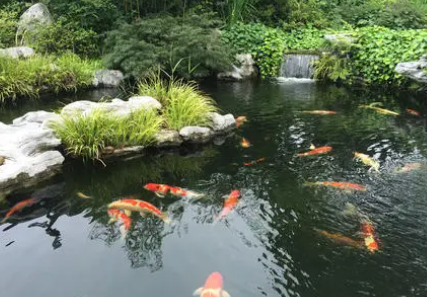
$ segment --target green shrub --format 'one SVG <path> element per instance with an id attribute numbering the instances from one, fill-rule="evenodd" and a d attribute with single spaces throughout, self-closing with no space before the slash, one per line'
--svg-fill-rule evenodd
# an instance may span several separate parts
<path id="1" fill-rule="evenodd" d="M 9 47 L 15 45 L 15 37 L 17 28 L 17 24 L 19 19 L 19 15 L 23 6 L 18 3 L 12 3 L 0 8 L 0 48 Z"/>
<path id="2" fill-rule="evenodd" d="M 228 52 L 221 42 L 220 34 L 215 28 L 220 24 L 208 16 L 202 15 L 182 18 L 169 16 L 152 18 L 145 18 L 132 24 L 124 24 L 117 29 L 109 33 L 105 43 L 106 56 L 105 60 L 107 67 L 120 70 L 129 75 L 139 78 L 146 76 L 151 69 L 160 67 L 164 71 L 177 74 L 184 77 L 199 77 L 230 69 L 230 61 Z"/>
<path id="3" fill-rule="evenodd" d="M 74 91 L 80 88 L 90 87 L 92 83 L 94 71 L 100 68 L 100 63 L 96 61 L 81 60 L 77 55 L 68 54 L 59 57 L 47 56 L 35 56 L 31 58 L 23 60 L 17 60 L 9 58 L 0 57 L 0 101 L 3 102 L 8 99 L 16 100 L 19 97 L 26 97 L 37 98 L 41 92 L 52 91 L 56 92 L 65 91 Z"/>

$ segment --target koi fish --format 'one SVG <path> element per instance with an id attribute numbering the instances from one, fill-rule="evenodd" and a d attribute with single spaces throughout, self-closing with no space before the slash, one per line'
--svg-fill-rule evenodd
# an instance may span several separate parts
<path id="1" fill-rule="evenodd" d="M 226 199 L 222 210 L 218 217 L 215 219 L 219 220 L 224 217 L 226 216 L 234 209 L 238 202 L 239 198 L 241 195 L 240 191 L 238 190 L 233 190 L 230 194 Z"/>
<path id="2" fill-rule="evenodd" d="M 248 140 L 247 141 L 244 137 L 241 142 L 242 143 L 240 143 L 243 148 L 247 148 L 251 146 L 251 144 Z"/>
<path id="3" fill-rule="evenodd" d="M 374 229 L 372 225 L 368 222 L 366 221 L 362 223 L 361 229 L 363 234 L 364 240 L 365 245 L 369 252 L 373 253 L 378 250 L 378 244 L 376 240 L 375 239 Z"/>
<path id="4" fill-rule="evenodd" d="M 382 114 L 392 115 L 397 116 L 399 115 L 399 113 L 389 110 L 373 106 L 374 105 L 359 105 L 359 109 L 360 108 L 372 109 Z"/>
<path id="5" fill-rule="evenodd" d="M 164 184 L 150 183 L 149 183 L 144 186 L 144 189 L 154 192 L 156 196 L 162 198 L 167 194 L 170 189 L 170 186 Z"/>
<path id="6" fill-rule="evenodd" d="M 318 230 L 316 229 L 317 232 L 322 235 L 338 243 L 348 245 L 354 247 L 358 247 L 358 248 L 362 247 L 362 243 L 355 240 L 351 238 L 341 235 L 342 234 L 330 233 L 329 232 L 322 230 Z"/>
<path id="7" fill-rule="evenodd" d="M 366 187 L 362 185 L 354 183 L 345 182 L 323 181 L 320 181 L 316 182 L 309 182 L 305 183 L 306 185 L 311 186 L 323 186 L 335 188 L 343 190 L 366 191 Z"/>
<path id="8" fill-rule="evenodd" d="M 93 197 L 89 196 L 86 195 L 81 192 L 77 192 L 77 196 L 83 199 L 90 199 Z"/>
<path id="9" fill-rule="evenodd" d="M 358 211 L 355 205 L 352 204 L 348 202 L 346 202 L 344 210 L 341 213 L 342 215 L 347 216 L 354 216 L 358 215 Z"/>
<path id="10" fill-rule="evenodd" d="M 187 198 L 193 199 L 191 198 L 201 198 L 205 195 L 204 194 L 193 192 L 195 191 L 186 190 L 179 187 L 170 187 L 170 193 L 175 196 Z"/>
<path id="11" fill-rule="evenodd" d="M 113 223 L 119 220 L 121 223 L 120 229 L 122 236 L 122 238 L 125 238 L 129 229 L 130 229 L 132 222 L 130 217 L 120 210 L 116 209 L 108 209 L 108 214 L 110 218 L 109 224 Z"/>
<path id="12" fill-rule="evenodd" d="M 35 198 L 31 198 L 22 201 L 13 206 L 7 213 L 3 220 L 0 222 L 3 223 L 13 214 L 18 211 L 20 211 L 24 208 L 32 205 L 37 202 Z"/>
<path id="13" fill-rule="evenodd" d="M 246 116 L 240 116 L 236 118 L 235 119 L 237 127 L 241 126 L 243 123 L 247 122 L 247 120 Z"/>
<path id="14" fill-rule="evenodd" d="M 310 151 L 302 153 L 297 154 L 298 157 L 308 156 L 312 156 L 316 155 L 325 154 L 330 153 L 328 152 L 332 151 L 332 147 L 331 146 L 327 146 L 319 147 L 317 148 L 312 145 L 310 148 Z"/>
<path id="15" fill-rule="evenodd" d="M 333 115 L 338 113 L 336 111 L 324 110 L 311 110 L 309 111 L 302 111 L 300 112 L 304 114 L 308 114 L 325 115 Z"/>
<path id="16" fill-rule="evenodd" d="M 415 163 L 411 163 L 406 165 L 401 168 L 395 170 L 396 173 L 406 173 L 411 171 L 420 169 L 422 165 L 422 164 L 417 162 Z"/>
<path id="17" fill-rule="evenodd" d="M 256 164 L 260 162 L 262 162 L 266 160 L 265 158 L 260 158 L 254 161 L 248 162 L 244 162 L 243 165 L 246 166 L 251 166 Z"/>
<path id="18" fill-rule="evenodd" d="M 193 295 L 199 295 L 202 297 L 230 297 L 229 293 L 224 290 L 223 289 L 223 279 L 222 275 L 218 272 L 215 272 L 210 275 L 209 276 L 206 281 L 204 287 L 201 287 L 196 290 Z"/>
<path id="19" fill-rule="evenodd" d="M 354 154 L 355 158 L 360 160 L 360 161 L 366 165 L 370 166 L 370 167 L 369 171 L 373 169 L 378 172 L 379 172 L 380 165 L 379 162 L 373 159 L 369 156 L 365 154 L 356 152 L 354 152 Z"/>
<path id="20" fill-rule="evenodd" d="M 156 216 L 161 219 L 166 223 L 169 224 L 171 221 L 169 217 L 168 216 L 153 205 L 145 201 L 134 199 L 120 199 L 122 200 L 115 201 L 109 204 L 108 208 L 118 209 L 126 211 L 133 211 L 138 212 L 143 216 L 144 216 L 148 213 L 150 213 Z"/>
<path id="21" fill-rule="evenodd" d="M 406 109 L 407 113 L 408 113 L 415 116 L 420 116 L 420 113 L 419 112 L 412 109 Z"/>

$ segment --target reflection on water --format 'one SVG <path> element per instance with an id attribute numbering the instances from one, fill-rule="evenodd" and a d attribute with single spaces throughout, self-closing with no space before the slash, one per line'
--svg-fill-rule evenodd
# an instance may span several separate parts
<path id="1" fill-rule="evenodd" d="M 362 90 L 350 90 L 314 83 L 271 82 L 219 83 L 203 87 L 217 99 L 223 111 L 247 116 L 249 121 L 221 145 L 212 144 L 205 147 L 184 147 L 178 150 L 156 152 L 143 157 L 109 162 L 106 167 L 69 161 L 64 167 L 63 174 L 30 192 L 16 193 L 0 206 L 0 217 L 4 216 L 11 206 L 31 196 L 39 202 L 16 213 L 2 227 L 0 238 L 0 254 L 2 265 L 9 272 L 0 280 L 5 296 L 83 296 L 110 297 L 125 293 L 130 296 L 190 296 L 212 271 L 222 271 L 225 289 L 233 296 L 424 296 L 427 292 L 427 208 L 426 193 L 427 165 L 426 102 L 405 96 Z M 129 196 L 149 202 L 169 214 L 174 223 L 166 225 L 156 217 L 141 218 L 137 213 L 132 215 L 132 226 L 126 238 L 122 240 L 118 225 L 108 224 L 107 205 L 112 201 Z M 321 230 L 362 241 L 361 219 L 372 221 L 379 244 L 379 252 L 375 253 L 331 240 L 315 230 Z M 207 194 L 198 201 L 188 201 L 171 196 L 162 199 L 142 188 L 148 181 L 178 186 Z M 223 206 L 223 196 L 238 188 L 243 196 L 234 212 L 217 224 L 212 222 Z M 306 187 L 306 182 L 331 181 L 358 183 L 367 187 L 367 192 L 344 191 L 330 187 Z M 380 173 L 369 172 L 366 166 L 352 159 L 355 151 L 367 154 L 380 162 Z M 383 115 L 357 106 L 382 101 L 384 108 L 403 113 L 398 117 Z M 318 146 L 333 146 L 332 152 L 314 157 L 294 157 L 298 153 L 308 151 L 311 144 Z M 301 110 L 335 110 L 339 114 L 327 116 L 301 114 Z M 414 162 L 422 164 L 416 170 L 400 173 L 395 170 Z M 415 117 L 404 112 L 407 107 L 419 111 L 422 117 Z M 245 149 L 238 144 L 244 136 L 253 144 Z M 267 159 L 248 167 L 243 164 L 260 158 Z M 94 198 L 83 199 L 76 196 L 79 191 Z"/>

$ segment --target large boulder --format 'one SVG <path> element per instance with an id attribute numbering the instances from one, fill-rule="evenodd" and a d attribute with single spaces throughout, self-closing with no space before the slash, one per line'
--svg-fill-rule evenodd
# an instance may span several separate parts
<path id="1" fill-rule="evenodd" d="M 4 49 L 0 49 L 0 56 L 16 59 L 24 58 L 28 58 L 34 55 L 35 53 L 33 49 L 29 47 L 24 46 L 20 46 L 18 47 L 12 47 Z"/>
<path id="2" fill-rule="evenodd" d="M 18 24 L 18 28 L 17 32 L 18 36 L 31 36 L 33 39 L 36 35 L 37 27 L 49 25 L 53 23 L 53 19 L 47 7 L 42 3 L 38 3 L 33 5 L 24 12 L 20 18 Z"/>
<path id="3" fill-rule="evenodd" d="M 249 78 L 256 77 L 258 73 L 255 62 L 251 54 L 239 54 L 235 56 L 240 66 L 232 65 L 231 71 L 227 72 L 219 73 L 217 76 L 218 79 L 225 80 L 233 80 L 238 81 Z"/>
<path id="4" fill-rule="evenodd" d="M 208 128 L 204 127 L 192 126 L 188 126 L 183 128 L 179 131 L 180 136 L 186 141 L 193 143 L 205 143 L 211 140 L 214 134 L 212 130 Z"/>
<path id="5" fill-rule="evenodd" d="M 427 76 L 426 72 L 427 66 L 427 55 L 424 55 L 419 61 L 415 61 L 398 63 L 395 68 L 395 71 L 403 76 L 418 82 L 423 83 L 427 83 Z"/>
<path id="6" fill-rule="evenodd" d="M 182 144 L 183 140 L 178 132 L 179 131 L 172 130 L 168 130 L 164 129 L 157 133 L 155 136 L 156 139 L 155 144 L 158 147 L 169 147 L 178 146 Z"/>
<path id="7" fill-rule="evenodd" d="M 117 87 L 121 84 L 124 79 L 124 76 L 122 72 L 117 70 L 98 70 L 100 71 L 96 71 L 94 75 L 93 86 L 98 87 Z"/>
<path id="8" fill-rule="evenodd" d="M 225 133 L 226 133 L 236 128 L 236 122 L 232 114 L 222 115 L 221 115 L 217 113 L 211 113 L 212 124 L 212 128 L 214 132 L 218 134 Z"/>
<path id="9" fill-rule="evenodd" d="M 60 140 L 54 136 L 53 131 L 45 127 L 47 122 L 53 119 L 54 115 L 48 115 L 44 111 L 39 114 L 33 113 L 16 119 L 12 125 L 6 125 L 0 122 L 0 156 L 4 158 L 4 163 L 0 167 L 0 186 L 1 190 L 0 199 L 12 192 L 18 189 L 29 187 L 49 178 L 59 172 L 64 159 L 61 153 L 55 149 L 61 144 Z"/>

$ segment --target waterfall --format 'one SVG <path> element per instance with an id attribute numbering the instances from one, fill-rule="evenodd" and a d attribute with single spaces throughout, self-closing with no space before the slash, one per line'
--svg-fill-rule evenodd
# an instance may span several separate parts
<path id="1" fill-rule="evenodd" d="M 314 71 L 313 62 L 319 58 L 318 55 L 302 54 L 285 54 L 284 61 L 281 66 L 280 73 L 280 77 L 291 78 L 306 78 L 311 79 L 314 75 Z"/>

